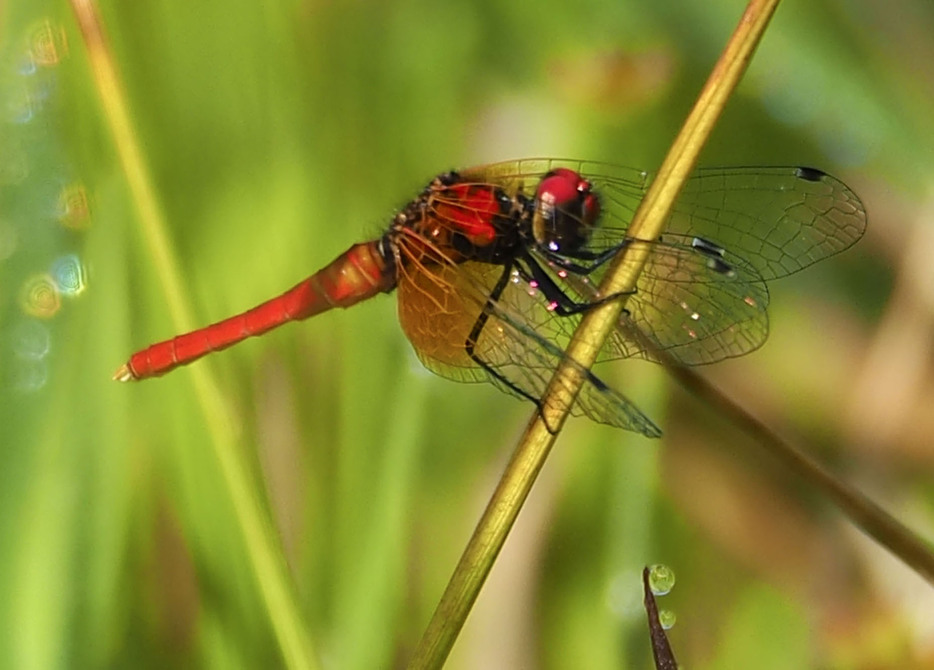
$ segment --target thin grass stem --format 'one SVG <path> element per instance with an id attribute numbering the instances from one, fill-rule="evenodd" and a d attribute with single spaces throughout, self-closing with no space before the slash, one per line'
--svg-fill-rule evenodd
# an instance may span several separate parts
<path id="1" fill-rule="evenodd" d="M 238 426 L 225 402 L 218 384 L 205 366 L 198 366 L 191 371 L 196 393 L 211 436 L 211 443 L 234 508 L 236 519 L 274 631 L 287 668 L 316 668 L 317 664 L 299 610 L 279 543 L 266 507 L 250 473 L 250 469 L 237 446 Z M 93 0 L 72 0 L 71 4 L 83 36 L 98 93 L 138 215 L 144 239 L 163 289 L 173 323 L 179 332 L 189 332 L 193 323 L 192 312 L 183 289 L 179 267 L 166 231 L 165 219 L 134 130 L 112 52 L 107 41 L 97 8 Z"/>
<path id="2" fill-rule="evenodd" d="M 445 661 L 514 522 L 564 423 L 582 384 L 581 367 L 589 368 L 620 316 L 625 301 L 615 300 L 589 311 L 580 323 L 567 350 L 568 358 L 578 363 L 560 365 L 542 399 L 542 406 L 531 420 L 460 559 L 409 665 L 418 670 L 440 668 Z M 650 240 L 658 236 L 674 201 L 731 94 L 743 74 L 766 27 L 778 4 L 778 0 L 752 0 L 746 10 L 634 217 L 629 231 L 633 237 Z M 648 245 L 629 245 L 614 261 L 600 288 L 602 296 L 623 293 L 633 288 L 647 257 Z"/>

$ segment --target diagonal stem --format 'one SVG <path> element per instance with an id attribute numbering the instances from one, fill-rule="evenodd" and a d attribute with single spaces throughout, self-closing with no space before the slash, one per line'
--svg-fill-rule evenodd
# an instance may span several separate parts
<path id="1" fill-rule="evenodd" d="M 541 410 L 531 419 L 456 568 L 409 665 L 413 669 L 438 668 L 443 665 L 516 518 L 580 390 L 583 381 L 577 365 L 561 364 L 543 396 Z M 629 230 L 633 237 L 650 240 L 658 236 L 674 200 L 695 163 L 698 155 L 730 95 L 738 83 L 777 5 L 779 0 L 751 0 L 744 14 L 635 215 Z M 592 365 L 603 343 L 617 322 L 624 305 L 623 300 L 614 300 L 589 311 L 582 320 L 567 350 L 567 357 L 586 369 Z M 614 260 L 600 288 L 602 296 L 625 292 L 634 287 L 648 254 L 648 245 L 630 245 Z M 553 434 L 547 426 L 556 427 Z"/>
<path id="2" fill-rule="evenodd" d="M 807 453 L 782 438 L 762 422 L 726 396 L 697 372 L 681 365 L 665 352 L 657 350 L 653 353 L 680 385 L 728 420 L 731 425 L 738 427 L 751 436 L 775 458 L 820 493 L 830 499 L 848 519 L 934 586 L 934 545 L 920 537 L 855 487 L 837 477 Z"/>

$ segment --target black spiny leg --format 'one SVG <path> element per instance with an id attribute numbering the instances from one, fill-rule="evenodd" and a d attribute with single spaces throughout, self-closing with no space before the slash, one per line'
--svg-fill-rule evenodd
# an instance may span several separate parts
<path id="1" fill-rule="evenodd" d="M 554 435 L 558 429 L 546 420 L 541 398 L 535 395 L 547 386 L 547 370 L 556 367 L 562 360 L 575 368 L 582 378 L 582 392 L 586 403 L 578 408 L 598 420 L 656 437 L 660 434 L 659 429 L 625 398 L 608 387 L 591 372 L 571 359 L 553 342 L 541 336 L 507 311 L 500 310 L 498 303 L 510 281 L 513 270 L 521 266 L 514 259 L 505 264 L 501 275 L 492 289 L 465 342 L 465 351 L 475 363 L 488 373 L 500 388 L 532 401 L 545 422 L 545 428 Z M 497 323 L 502 325 L 505 364 L 515 367 L 520 380 L 516 383 L 481 358 L 477 351 L 480 338 L 491 317 L 496 317 Z M 531 362 L 533 366 L 523 375 L 523 364 Z M 515 354 L 518 358 L 510 359 L 510 354 Z M 516 348 L 511 351 L 507 348 L 511 345 Z M 524 377 L 528 383 L 522 386 Z M 521 360 L 526 356 L 530 358 L 525 361 Z"/>
<path id="2" fill-rule="evenodd" d="M 576 302 L 566 294 L 542 268 L 530 254 L 523 254 L 522 259 L 529 270 L 521 269 L 527 279 L 535 280 L 538 289 L 553 306 L 553 311 L 560 316 L 566 316 L 583 313 L 591 309 L 631 293 L 615 293 L 595 300 L 591 302 Z"/>
<path id="3" fill-rule="evenodd" d="M 579 275 L 588 275 L 605 264 L 619 253 L 621 249 L 628 245 L 632 240 L 627 238 L 624 242 L 600 252 L 596 252 L 584 249 L 572 250 L 564 250 L 556 252 L 539 243 L 535 245 L 538 252 L 544 255 L 549 261 L 562 268 Z M 585 265 L 574 261 L 585 261 L 590 263 Z"/>
<path id="4" fill-rule="evenodd" d="M 490 293 L 482 310 L 471 330 L 465 344 L 465 350 L 469 357 L 512 392 L 533 402 L 541 413 L 542 409 L 540 399 L 532 395 L 518 386 L 480 358 L 476 351 L 476 347 L 483 329 L 487 324 L 497 302 L 508 284 L 512 270 L 512 263 L 506 263 L 501 276 Z"/>

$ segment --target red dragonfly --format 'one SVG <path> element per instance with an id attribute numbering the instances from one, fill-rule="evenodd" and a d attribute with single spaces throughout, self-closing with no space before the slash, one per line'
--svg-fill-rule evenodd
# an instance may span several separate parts
<path id="1" fill-rule="evenodd" d="M 396 288 L 401 325 L 422 363 L 434 373 L 462 382 L 490 382 L 502 390 L 538 403 L 580 318 L 589 308 L 618 296 L 601 296 L 597 288 L 611 258 L 627 245 L 650 244 L 652 252 L 614 332 L 602 348 L 599 360 L 640 357 L 652 360 L 654 351 L 663 350 L 685 365 L 706 364 L 751 352 L 763 344 L 768 333 L 766 280 L 787 276 L 853 245 L 864 233 L 867 218 L 861 201 L 847 186 L 818 169 L 799 167 L 700 169 L 685 185 L 661 238 L 650 242 L 629 238 L 626 230 L 652 176 L 646 172 L 599 163 L 531 158 L 442 173 L 399 212 L 381 238 L 354 245 L 333 262 L 283 294 L 237 316 L 151 346 L 133 355 L 113 377 L 123 382 L 156 376 L 290 321 L 305 319 L 335 307 L 347 307 Z M 654 438 L 662 431 L 630 401 L 580 365 L 585 384 L 571 411 Z"/>

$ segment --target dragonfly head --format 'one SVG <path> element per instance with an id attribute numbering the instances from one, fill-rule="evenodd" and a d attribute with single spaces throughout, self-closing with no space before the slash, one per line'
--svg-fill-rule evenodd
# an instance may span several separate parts
<path id="1" fill-rule="evenodd" d="M 545 174 L 541 180 L 536 191 L 534 212 L 532 224 L 533 234 L 537 243 L 552 251 L 559 252 L 576 250 L 586 243 L 593 228 L 600 214 L 600 202 L 590 183 L 578 173 L 568 168 L 557 168 Z"/>

